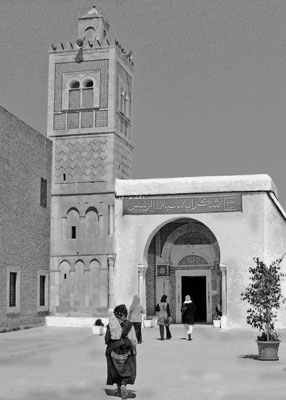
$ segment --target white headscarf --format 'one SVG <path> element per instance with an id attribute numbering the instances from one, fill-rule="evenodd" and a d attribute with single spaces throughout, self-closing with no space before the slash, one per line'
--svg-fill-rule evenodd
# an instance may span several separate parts
<path id="1" fill-rule="evenodd" d="M 110 309 L 108 310 L 109 322 L 109 326 L 111 335 L 111 339 L 115 340 L 119 340 L 121 338 L 122 330 L 121 326 L 118 320 L 115 316 L 112 309 Z"/>

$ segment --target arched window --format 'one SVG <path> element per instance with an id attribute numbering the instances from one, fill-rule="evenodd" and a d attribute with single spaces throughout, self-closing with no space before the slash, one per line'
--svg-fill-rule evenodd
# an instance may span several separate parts
<path id="1" fill-rule="evenodd" d="M 69 110 L 73 111 L 82 109 L 86 109 L 99 108 L 100 75 L 100 71 L 94 71 L 87 73 L 79 73 L 75 76 L 71 73 L 64 74 L 63 79 L 63 88 L 64 86 L 62 101 L 62 106 L 63 110 Z"/>
<path id="2" fill-rule="evenodd" d="M 92 259 L 89 265 L 90 270 L 89 281 L 88 279 L 89 285 L 89 301 L 91 306 L 96 307 L 100 307 L 100 292 L 101 288 L 100 271 L 100 264 L 98 260 L 94 259 L 93 261 Z"/>
<path id="3" fill-rule="evenodd" d="M 125 94 L 124 90 L 121 91 L 120 100 L 120 110 L 123 114 L 124 112 L 125 98 Z"/>
<path id="4" fill-rule="evenodd" d="M 75 264 L 74 288 L 74 306 L 77 307 L 81 307 L 85 306 L 85 291 L 84 270 L 84 264 L 81 260 L 77 260 Z"/>
<path id="5" fill-rule="evenodd" d="M 69 88 L 69 109 L 71 109 L 71 110 L 80 108 L 80 82 L 76 80 L 72 80 L 70 83 Z"/>
<path id="6" fill-rule="evenodd" d="M 73 208 L 68 211 L 67 215 L 66 228 L 66 232 L 65 237 L 68 239 L 77 239 L 79 236 L 79 213 L 77 209 Z"/>
<path id="7" fill-rule="evenodd" d="M 93 80 L 89 79 L 87 79 L 83 82 L 82 95 L 82 108 L 92 108 L 94 104 L 94 84 Z"/>
<path id="8" fill-rule="evenodd" d="M 127 116 L 129 115 L 127 115 L 128 113 L 128 95 L 126 94 L 124 98 L 124 115 Z"/>
<path id="9" fill-rule="evenodd" d="M 93 208 L 89 208 L 86 213 L 86 239 L 93 239 L 99 236 L 99 218 L 98 213 L 96 208 L 92 207 Z"/>
<path id="10" fill-rule="evenodd" d="M 69 309 L 70 305 L 70 286 L 71 282 L 70 273 L 70 265 L 68 261 L 64 260 L 60 263 L 59 269 L 60 271 L 60 275 L 59 302 L 60 306 Z"/>
<path id="11" fill-rule="evenodd" d="M 90 26 L 85 29 L 84 39 L 86 40 L 90 40 L 88 41 L 93 42 L 95 40 L 96 36 L 96 30 L 94 26 Z"/>

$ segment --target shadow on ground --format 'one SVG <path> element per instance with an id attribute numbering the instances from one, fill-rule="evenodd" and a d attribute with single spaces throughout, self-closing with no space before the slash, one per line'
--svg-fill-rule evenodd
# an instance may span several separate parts
<path id="1" fill-rule="evenodd" d="M 104 390 L 106 394 L 106 395 L 111 396 L 117 397 L 121 397 L 122 396 L 118 396 L 116 392 L 116 389 L 104 389 Z M 128 398 L 136 398 L 136 395 L 134 391 L 132 390 L 128 390 Z"/>
<path id="2" fill-rule="evenodd" d="M 258 355 L 253 354 L 250 354 L 246 355 L 241 355 L 240 358 L 245 359 L 259 360 L 259 359 Z"/>

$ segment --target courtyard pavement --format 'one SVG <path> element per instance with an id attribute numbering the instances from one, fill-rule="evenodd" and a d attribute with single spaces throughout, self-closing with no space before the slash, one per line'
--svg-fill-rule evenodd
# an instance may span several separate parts
<path id="1" fill-rule="evenodd" d="M 128 387 L 130 397 L 147 400 L 217 400 L 222 399 L 267 400 L 286 399 L 286 332 L 282 332 L 279 353 L 279 361 L 257 361 L 256 331 L 252 330 L 225 331 L 206 325 L 196 325 L 193 334 L 194 339 L 189 342 L 184 339 L 184 330 L 182 325 L 171 325 L 172 340 L 158 341 L 158 327 L 143 329 L 143 343 L 138 345 L 137 366 L 137 378 L 134 385 Z M 91 328 L 65 328 L 45 326 L 26 330 L 0 334 L 0 400 L 7 400 L 99 400 L 117 398 L 110 395 L 116 387 L 106 386 L 106 370 L 104 336 L 92 336 Z"/>

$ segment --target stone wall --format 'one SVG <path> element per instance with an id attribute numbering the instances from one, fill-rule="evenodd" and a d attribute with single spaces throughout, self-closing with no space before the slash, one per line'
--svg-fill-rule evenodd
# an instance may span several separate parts
<path id="1" fill-rule="evenodd" d="M 49 140 L 13 115 L 4 109 L 0 107 L 0 223 L 1 227 L 0 256 L 0 330 L 29 326 L 44 323 L 44 317 L 47 313 L 48 303 L 43 307 L 39 307 L 38 293 L 39 289 L 39 272 L 46 274 L 48 280 L 50 239 L 50 179 L 52 144 Z M 8 307 L 8 274 L 10 270 L 17 271 L 17 279 L 19 279 L 19 291 L 18 295 L 19 305 L 17 310 Z M 47 179 L 47 207 L 40 206 L 41 186 L 41 178 Z"/>

